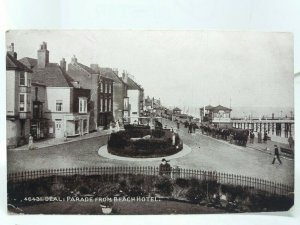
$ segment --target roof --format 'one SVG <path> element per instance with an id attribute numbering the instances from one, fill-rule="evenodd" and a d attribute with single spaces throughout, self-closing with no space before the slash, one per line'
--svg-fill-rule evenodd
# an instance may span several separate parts
<path id="1" fill-rule="evenodd" d="M 26 57 L 23 58 L 19 60 L 21 62 L 29 68 L 31 68 L 31 69 L 37 65 L 37 59 Z"/>
<path id="2" fill-rule="evenodd" d="M 90 74 L 96 74 L 99 72 L 97 72 L 91 68 L 83 64 L 77 62 L 75 63 L 84 69 L 84 70 Z"/>
<path id="3" fill-rule="evenodd" d="M 137 84 L 134 80 L 129 77 L 128 78 L 127 82 L 128 88 L 128 90 L 143 90 L 143 88 Z"/>
<path id="4" fill-rule="evenodd" d="M 232 111 L 232 109 L 219 105 L 215 107 L 213 107 L 212 111 L 216 112 L 221 111 Z"/>
<path id="5" fill-rule="evenodd" d="M 176 107 L 172 110 L 175 111 L 182 111 L 180 108 Z"/>
<path id="6" fill-rule="evenodd" d="M 73 87 L 72 83 L 70 83 L 74 81 L 57 63 L 50 63 L 44 68 L 40 68 L 34 67 L 33 69 L 32 82 L 40 83 L 44 84 L 48 87 Z"/>
<path id="7" fill-rule="evenodd" d="M 106 78 L 110 79 L 117 83 L 123 83 L 122 79 L 119 77 L 118 76 L 111 68 L 102 68 L 100 67 L 99 71 L 101 76 L 105 77 Z"/>
<path id="8" fill-rule="evenodd" d="M 24 71 L 32 73 L 32 70 L 27 67 L 22 63 L 11 55 L 12 54 L 7 53 L 6 56 L 6 70 L 17 70 Z"/>
<path id="9" fill-rule="evenodd" d="M 214 107 L 210 105 L 206 105 L 208 106 L 205 106 L 205 110 L 210 110 L 214 108 Z M 204 107 L 200 108 L 200 109 L 204 109 L 202 108 Z"/>

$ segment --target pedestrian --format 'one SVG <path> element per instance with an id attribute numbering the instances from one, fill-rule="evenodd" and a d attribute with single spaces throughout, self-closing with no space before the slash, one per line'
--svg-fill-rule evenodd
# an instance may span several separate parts
<path id="1" fill-rule="evenodd" d="M 294 150 L 294 140 L 292 135 L 288 138 L 289 146 L 291 149 L 292 150 Z"/>
<path id="2" fill-rule="evenodd" d="M 262 136 L 261 132 L 258 132 L 258 143 L 261 143 Z"/>
<path id="3" fill-rule="evenodd" d="M 254 130 L 251 130 L 250 135 L 250 143 L 253 144 L 254 143 L 254 139 L 255 135 L 253 131 Z"/>
<path id="4" fill-rule="evenodd" d="M 167 160 L 164 158 L 163 158 L 161 163 L 159 167 L 159 175 L 164 176 L 170 176 L 171 172 L 171 167 Z"/>
<path id="5" fill-rule="evenodd" d="M 279 150 L 277 145 L 274 145 L 275 149 L 274 147 L 274 157 L 272 163 L 273 164 L 274 164 L 276 159 L 278 160 L 281 165 L 282 163 L 279 156 Z"/>
<path id="6" fill-rule="evenodd" d="M 28 144 L 28 150 L 33 150 L 34 148 L 33 141 L 33 137 L 30 133 Z"/>
<path id="7" fill-rule="evenodd" d="M 264 138 L 263 139 L 264 143 L 267 143 L 268 137 L 267 131 L 265 130 L 264 134 Z"/>
<path id="8" fill-rule="evenodd" d="M 177 122 L 177 127 L 178 131 L 180 127 L 180 122 L 178 120 Z"/>

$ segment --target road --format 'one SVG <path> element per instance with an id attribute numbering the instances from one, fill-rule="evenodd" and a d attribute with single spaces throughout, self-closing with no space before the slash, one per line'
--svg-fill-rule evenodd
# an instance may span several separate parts
<path id="1" fill-rule="evenodd" d="M 182 125 L 179 134 L 185 144 L 191 147 L 192 152 L 181 158 L 171 160 L 170 164 L 173 166 L 177 165 L 182 168 L 209 170 L 240 175 L 249 176 L 281 183 L 292 185 L 294 182 L 294 160 L 282 159 L 283 165 L 271 164 L 272 156 L 248 147 L 242 147 L 223 142 L 198 133 L 194 134 L 188 134 L 186 129 Z M 131 162 L 107 159 L 99 156 L 97 152 L 99 148 L 99 142 L 89 142 L 74 146 L 68 149 L 42 149 L 30 151 L 8 151 L 7 157 L 8 159 L 8 172 L 15 172 L 29 170 L 80 167 L 103 166 L 123 165 L 132 166 L 158 166 L 160 161 L 144 162 Z M 164 119 L 163 124 L 169 127 L 175 127 L 174 123 Z M 107 142 L 103 137 L 103 145 Z"/>

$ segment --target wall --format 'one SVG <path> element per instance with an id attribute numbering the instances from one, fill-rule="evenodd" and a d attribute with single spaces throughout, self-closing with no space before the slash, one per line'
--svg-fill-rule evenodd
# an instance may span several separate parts
<path id="1" fill-rule="evenodd" d="M 6 71 L 6 115 L 9 116 L 17 116 L 18 114 L 18 109 L 17 104 L 19 101 L 19 79 L 15 79 L 19 77 L 18 74 L 18 72 L 13 70 L 8 70 L 10 71 Z"/>
<path id="2" fill-rule="evenodd" d="M 119 120 L 120 122 L 123 121 L 123 115 L 124 103 L 123 101 L 125 96 L 124 93 L 124 87 L 123 83 L 120 83 L 114 82 L 113 87 L 113 116 L 115 121 Z"/>
<path id="3" fill-rule="evenodd" d="M 7 146 L 17 146 L 18 142 L 20 138 L 20 132 L 21 128 L 20 124 L 20 120 L 10 121 L 11 120 L 6 120 L 6 130 Z"/>
<path id="4" fill-rule="evenodd" d="M 139 116 L 139 100 L 140 95 L 139 94 L 139 90 L 128 90 L 127 92 L 129 99 L 129 104 L 130 112 L 129 116 L 131 117 L 130 119 L 130 123 L 133 123 Z"/>
<path id="5" fill-rule="evenodd" d="M 64 112 L 68 112 L 68 114 L 71 110 L 70 105 L 71 107 L 71 92 L 69 87 L 47 87 L 46 89 L 46 93 L 48 101 L 47 102 L 47 106 L 46 106 L 49 112 L 56 112 L 56 100 L 62 100 L 63 104 L 62 105 L 62 110 L 60 113 Z"/>

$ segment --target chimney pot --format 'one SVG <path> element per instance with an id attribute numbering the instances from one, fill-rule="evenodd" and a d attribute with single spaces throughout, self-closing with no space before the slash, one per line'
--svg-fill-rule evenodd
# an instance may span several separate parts
<path id="1" fill-rule="evenodd" d="M 47 49 L 47 44 L 48 43 L 44 42 L 40 45 L 40 49 L 38 51 L 38 68 L 45 68 L 46 66 L 49 62 L 49 51 Z"/>
<path id="2" fill-rule="evenodd" d="M 65 58 L 62 58 L 61 62 L 60 60 L 60 65 L 63 71 L 66 71 L 66 63 Z"/>

